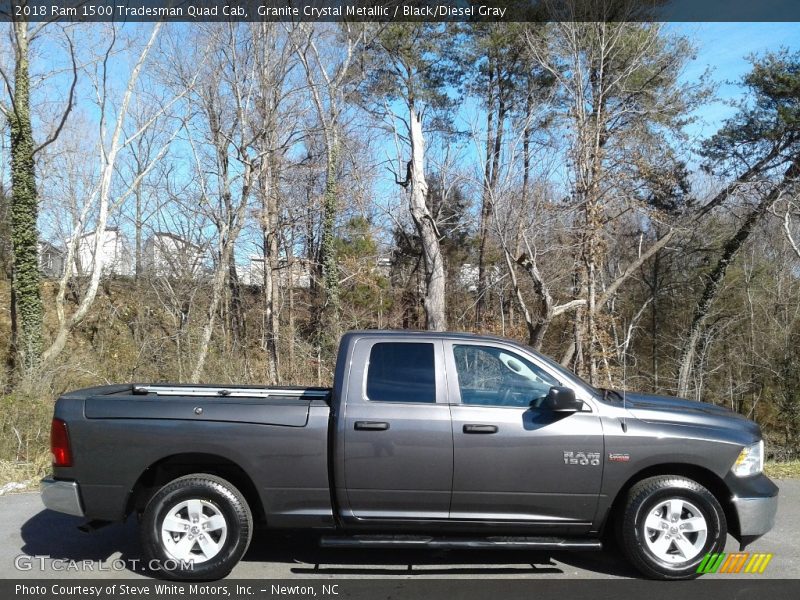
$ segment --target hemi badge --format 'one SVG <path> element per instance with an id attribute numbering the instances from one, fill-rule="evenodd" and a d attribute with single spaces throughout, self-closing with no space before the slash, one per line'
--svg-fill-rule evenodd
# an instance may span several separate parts
<path id="1" fill-rule="evenodd" d="M 630 459 L 630 455 L 627 453 L 609 453 L 608 458 L 610 462 L 628 462 Z"/>

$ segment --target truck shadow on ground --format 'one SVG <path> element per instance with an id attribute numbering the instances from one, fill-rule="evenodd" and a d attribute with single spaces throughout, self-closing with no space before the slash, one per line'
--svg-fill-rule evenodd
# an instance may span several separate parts
<path id="1" fill-rule="evenodd" d="M 576 571 L 588 571 L 592 574 L 631 577 L 640 576 L 615 552 L 537 552 L 510 550 L 487 551 L 479 550 L 405 550 L 320 548 L 317 537 L 307 534 L 287 534 L 257 530 L 249 550 L 243 559 L 241 576 L 257 576 L 253 571 L 254 563 L 264 562 L 282 566 L 288 574 L 305 577 L 338 575 L 363 577 L 418 576 L 571 575 Z M 44 509 L 21 526 L 22 553 L 31 556 L 44 556 L 57 561 L 81 563 L 89 560 L 96 570 L 103 563 L 105 569 L 158 577 L 157 573 L 148 572 L 141 556 L 135 519 L 131 518 L 125 523 L 113 524 L 90 533 L 83 533 L 77 529 L 84 520 Z M 60 570 L 76 576 L 92 576 L 85 571 L 78 572 L 67 565 L 59 564 Z M 33 570 L 38 570 L 38 564 L 34 562 Z"/>
<path id="2" fill-rule="evenodd" d="M 145 573 L 142 566 L 135 520 L 130 518 L 126 523 L 113 524 L 90 533 L 81 532 L 78 528 L 86 519 L 71 516 L 48 510 L 43 510 L 32 517 L 22 525 L 20 532 L 23 544 L 20 549 L 22 553 L 36 557 L 48 557 L 54 561 L 62 561 L 57 568 L 68 573 L 76 571 L 64 562 L 72 562 L 90 561 L 97 569 L 101 563 L 107 566 L 108 570 L 118 570 Z M 112 569 L 111 557 L 126 564 L 123 568 L 120 562 Z M 91 572 L 82 571 L 83 576 L 91 576 Z M 34 570 L 38 570 L 38 563 L 34 562 Z"/>
<path id="3" fill-rule="evenodd" d="M 317 537 L 306 534 L 287 535 L 271 532 L 262 532 L 255 536 L 250 548 L 243 561 L 251 562 L 285 563 L 292 574 L 310 576 L 318 575 L 367 576 L 470 576 L 571 574 L 576 570 L 621 577 L 641 577 L 617 552 L 543 552 L 515 550 L 411 550 L 320 548 Z"/>

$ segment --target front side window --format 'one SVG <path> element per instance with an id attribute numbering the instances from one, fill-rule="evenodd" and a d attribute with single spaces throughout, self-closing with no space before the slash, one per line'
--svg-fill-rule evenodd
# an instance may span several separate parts
<path id="1" fill-rule="evenodd" d="M 453 351 L 457 372 L 462 404 L 516 407 L 538 407 L 547 395 L 551 387 L 561 385 L 558 381 L 539 367 L 523 357 L 504 349 L 490 346 L 468 345 L 453 345 Z"/>
<path id="2" fill-rule="evenodd" d="M 399 402 L 436 403 L 434 347 L 432 343 L 393 343 L 376 343 L 371 347 L 367 376 L 366 393 L 368 400 L 379 402 Z"/>

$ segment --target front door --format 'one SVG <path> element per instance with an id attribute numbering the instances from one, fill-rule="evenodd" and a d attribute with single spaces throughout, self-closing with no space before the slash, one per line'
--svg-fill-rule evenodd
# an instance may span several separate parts
<path id="1" fill-rule="evenodd" d="M 344 414 L 344 480 L 349 511 L 345 510 L 345 515 L 361 519 L 397 520 L 402 519 L 446 519 L 449 511 L 453 468 L 453 441 L 443 373 L 443 345 L 441 341 L 398 337 L 388 341 L 378 341 L 367 338 L 358 340 L 354 349 Z"/>
<path id="2" fill-rule="evenodd" d="M 448 374 L 455 371 L 458 385 L 451 385 L 452 419 L 454 446 L 454 478 L 450 518 L 457 521 L 469 520 L 512 521 L 548 526 L 559 525 L 576 532 L 586 530 L 593 519 L 601 484 L 603 464 L 603 436 L 599 418 L 587 402 L 584 411 L 566 415 L 554 413 L 541 405 L 551 386 L 563 385 L 552 372 L 510 346 L 455 341 L 446 343 Z"/>

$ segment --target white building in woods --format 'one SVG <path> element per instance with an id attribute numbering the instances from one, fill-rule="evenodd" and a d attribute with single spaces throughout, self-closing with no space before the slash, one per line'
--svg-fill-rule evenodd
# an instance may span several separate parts
<path id="1" fill-rule="evenodd" d="M 59 278 L 64 274 L 65 251 L 46 241 L 39 241 L 38 246 L 38 259 L 39 269 L 43 277 L 53 279 Z"/>
<path id="2" fill-rule="evenodd" d="M 127 238 L 117 227 L 109 227 L 102 232 L 98 251 L 102 254 L 103 275 L 126 276 L 134 275 L 134 261 Z M 78 240 L 72 272 L 78 275 L 87 276 L 91 275 L 94 269 L 94 255 L 97 242 L 97 232 L 90 232 L 81 236 Z M 68 240 L 68 245 L 72 242 Z"/>
<path id="3" fill-rule="evenodd" d="M 470 263 L 465 263 L 460 266 L 458 278 L 458 282 L 460 286 L 470 292 L 476 292 L 478 287 L 479 273 L 479 267 Z"/>
<path id="4" fill-rule="evenodd" d="M 310 289 L 312 281 L 312 270 L 309 262 L 306 258 L 295 257 L 291 265 L 291 274 L 285 258 L 279 259 L 277 284 L 285 289 L 290 281 L 293 288 Z M 237 266 L 237 272 L 242 283 L 246 285 L 259 286 L 263 285 L 264 265 L 263 255 L 251 255 L 247 264 Z M 378 256 L 375 261 L 374 267 L 378 274 L 384 277 L 391 276 L 392 256 Z"/>
<path id="5" fill-rule="evenodd" d="M 376 268 L 379 275 L 386 278 L 390 278 L 393 264 L 393 260 L 391 256 L 379 256 L 376 260 Z"/>
<path id="6" fill-rule="evenodd" d="M 203 271 L 206 256 L 201 247 L 177 235 L 167 232 L 155 232 L 145 243 L 143 250 L 142 262 L 144 271 L 151 275 L 162 277 L 198 277 Z"/>
<path id="7" fill-rule="evenodd" d="M 469 292 L 477 292 L 479 280 L 479 265 L 469 263 L 465 263 L 460 266 L 458 277 L 458 282 L 461 287 Z M 496 265 L 487 266 L 486 278 L 486 282 L 489 287 L 493 286 L 499 282 L 502 278 L 501 269 Z"/>
<path id="8" fill-rule="evenodd" d="M 285 258 L 281 258 L 278 262 L 278 285 L 285 288 L 290 284 L 294 288 L 307 289 L 311 287 L 311 271 L 307 260 L 300 258 L 295 258 L 289 267 Z M 245 285 L 262 286 L 264 281 L 264 257 L 260 255 L 251 255 L 247 264 L 236 267 L 241 281 Z"/>

